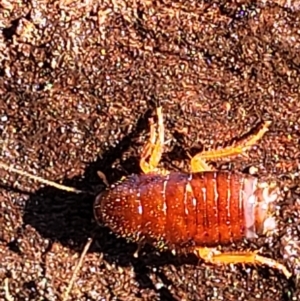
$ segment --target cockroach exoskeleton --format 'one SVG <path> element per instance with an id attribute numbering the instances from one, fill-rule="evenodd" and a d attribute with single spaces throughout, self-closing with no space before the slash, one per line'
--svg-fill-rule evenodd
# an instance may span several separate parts
<path id="1" fill-rule="evenodd" d="M 132 175 L 112 185 L 106 190 L 97 196 L 94 205 L 94 216 L 98 222 L 108 227 L 118 235 L 135 240 L 139 245 L 148 242 L 160 249 L 166 248 L 176 252 L 182 250 L 189 253 L 193 253 L 208 263 L 217 264 L 252 264 L 265 265 L 281 271 L 288 279 L 292 275 L 284 265 L 272 259 L 259 255 L 257 251 L 219 252 L 216 247 L 240 241 L 244 238 L 253 239 L 260 235 L 269 235 L 276 231 L 275 208 L 275 202 L 279 195 L 279 190 L 274 184 L 260 183 L 256 177 L 237 172 L 215 171 L 205 162 L 242 154 L 258 141 L 268 129 L 270 122 L 265 122 L 262 128 L 258 133 L 243 141 L 232 146 L 216 150 L 202 152 L 194 156 L 191 160 L 191 173 L 171 172 L 157 167 L 163 153 L 164 137 L 164 128 L 162 112 L 162 107 L 157 107 L 157 134 L 155 123 L 151 122 L 150 139 L 141 153 L 140 166 L 144 174 Z"/>

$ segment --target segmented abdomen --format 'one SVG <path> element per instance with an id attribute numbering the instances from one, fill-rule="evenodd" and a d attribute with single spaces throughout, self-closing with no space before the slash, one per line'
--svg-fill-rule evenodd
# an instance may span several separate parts
<path id="1" fill-rule="evenodd" d="M 170 246 L 196 245 L 201 246 L 213 246 L 239 240 L 246 236 L 246 232 L 253 223 L 252 212 L 247 212 L 247 203 L 254 190 L 257 182 L 256 178 L 239 173 L 223 172 L 204 172 L 195 174 L 173 173 L 165 176 L 155 174 L 133 175 L 121 182 L 111 186 L 111 188 L 97 197 L 94 208 L 96 219 L 112 229 L 112 231 L 124 237 L 128 237 L 138 240 L 144 238 L 151 242 L 163 242 Z M 247 221 L 247 213 L 250 217 Z"/>

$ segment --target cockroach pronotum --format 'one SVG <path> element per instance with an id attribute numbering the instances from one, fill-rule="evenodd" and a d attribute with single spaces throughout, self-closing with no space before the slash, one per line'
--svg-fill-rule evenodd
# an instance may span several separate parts
<path id="1" fill-rule="evenodd" d="M 216 247 L 240 241 L 244 238 L 254 239 L 260 235 L 270 235 L 277 230 L 275 215 L 275 202 L 279 195 L 279 190 L 275 184 L 260 183 L 256 177 L 238 172 L 220 171 L 213 170 L 206 162 L 243 154 L 261 138 L 268 129 L 270 122 L 265 122 L 263 126 L 258 133 L 230 147 L 198 153 L 191 160 L 191 173 L 172 172 L 157 167 L 163 153 L 164 137 L 164 128 L 162 112 L 162 107 L 157 107 L 157 126 L 151 118 L 150 139 L 143 149 L 141 156 L 140 163 L 142 174 L 129 176 L 112 185 L 98 195 L 94 204 L 94 215 L 97 222 L 108 227 L 118 235 L 134 240 L 140 245 L 148 242 L 159 249 L 170 249 L 175 252 L 182 251 L 195 254 L 206 262 L 214 264 L 251 264 L 266 265 L 272 268 L 279 270 L 288 278 L 292 275 L 284 265 L 272 259 L 259 255 L 257 251 L 219 252 Z M 51 182 L 18 170 L 1 163 L 0 167 L 26 176 L 60 189 L 76 192 L 83 192 L 76 189 Z"/>

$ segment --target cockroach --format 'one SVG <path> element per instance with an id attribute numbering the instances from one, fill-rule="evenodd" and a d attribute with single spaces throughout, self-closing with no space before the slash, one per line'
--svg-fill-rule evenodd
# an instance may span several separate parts
<path id="1" fill-rule="evenodd" d="M 259 255 L 257 251 L 220 252 L 216 247 L 247 239 L 254 239 L 261 235 L 272 235 L 277 229 L 275 214 L 276 206 L 276 201 L 279 195 L 279 188 L 274 184 L 264 182 L 260 183 L 257 177 L 238 172 L 220 171 L 215 170 L 206 162 L 234 156 L 242 155 L 254 145 L 267 131 L 270 125 L 269 121 L 265 122 L 262 128 L 255 134 L 231 146 L 221 149 L 206 151 L 196 154 L 191 160 L 189 173 L 173 172 L 158 167 L 163 152 L 164 140 L 164 128 L 162 108 L 158 107 L 156 111 L 157 115 L 157 124 L 150 118 L 150 138 L 142 150 L 140 161 L 140 166 L 143 173 L 139 175 L 131 175 L 110 186 L 96 197 L 94 204 L 94 215 L 97 222 L 108 227 L 118 235 L 137 242 L 139 246 L 147 242 L 160 250 L 167 249 L 177 252 L 193 253 L 207 262 L 213 264 L 250 264 L 265 265 L 280 271 L 289 279 L 292 275 L 284 265 L 272 259 Z M 78 192 L 83 192 L 76 189 L 51 182 L 18 170 L 1 163 L 0 167 L 18 173 L 63 190 Z"/>
<path id="2" fill-rule="evenodd" d="M 242 263 L 266 265 L 281 271 L 289 278 L 291 274 L 284 265 L 274 260 L 259 255 L 255 252 L 231 252 L 221 253 L 217 251 L 215 247 L 240 241 L 244 238 L 254 239 L 260 235 L 268 235 L 276 230 L 275 209 L 275 202 L 279 195 L 279 190 L 275 184 L 260 183 L 256 177 L 238 172 L 218 171 L 213 169 L 205 162 L 242 154 L 258 141 L 268 129 L 271 122 L 267 121 L 258 133 L 243 141 L 227 148 L 203 152 L 195 155 L 191 160 L 191 173 L 171 172 L 157 167 L 163 153 L 164 137 L 164 128 L 162 112 L 162 107 L 157 107 L 157 135 L 156 126 L 151 119 L 150 136 L 150 141 L 144 146 L 139 164 L 144 174 L 138 175 L 132 175 L 112 185 L 106 190 L 97 196 L 94 205 L 94 216 L 99 223 L 109 227 L 112 231 L 120 236 L 128 238 L 141 244 L 148 243 L 160 249 L 170 249 L 175 252 L 182 250 L 193 253 L 210 263 Z"/>

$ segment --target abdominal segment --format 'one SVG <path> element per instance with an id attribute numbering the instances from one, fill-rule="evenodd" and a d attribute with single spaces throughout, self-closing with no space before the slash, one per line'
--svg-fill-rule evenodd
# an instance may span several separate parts
<path id="1" fill-rule="evenodd" d="M 124 237 L 132 238 L 137 241 L 142 239 L 153 242 L 163 242 L 167 245 L 178 247 L 186 245 L 203 246 L 214 246 L 240 240 L 245 236 L 245 215 L 244 205 L 247 201 L 246 197 L 252 194 L 255 187 L 256 178 L 239 173 L 223 172 L 204 172 L 191 174 L 174 172 L 166 176 L 154 174 L 134 175 L 115 185 L 97 197 L 95 204 L 95 216 L 97 220 L 102 222 L 116 233 Z M 246 214 L 252 215 L 251 211 Z"/>

